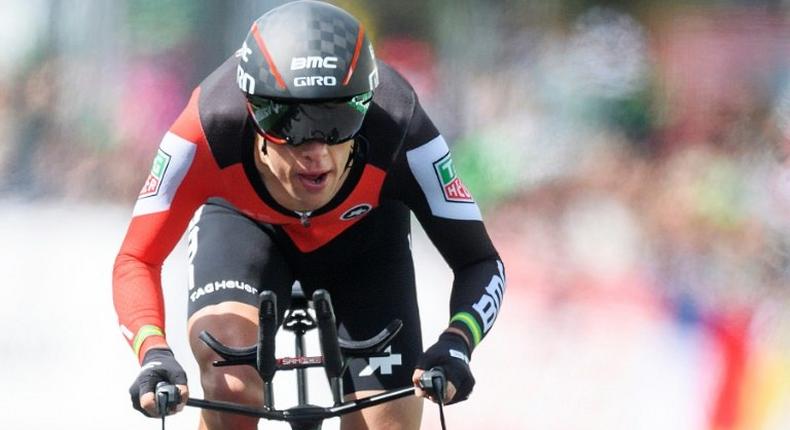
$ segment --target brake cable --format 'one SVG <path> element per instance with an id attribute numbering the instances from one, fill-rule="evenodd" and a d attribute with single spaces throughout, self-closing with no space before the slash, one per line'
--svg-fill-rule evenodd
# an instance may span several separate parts
<path id="1" fill-rule="evenodd" d="M 443 408 L 445 389 L 445 376 L 443 370 L 440 368 L 435 367 L 423 373 L 423 374 L 420 378 L 420 384 L 424 390 L 434 393 L 438 404 L 441 426 L 442 430 L 446 430 L 445 417 L 444 418 Z"/>
<path id="2" fill-rule="evenodd" d="M 438 390 L 436 390 L 436 396 L 437 396 L 440 420 L 442 430 L 446 430 L 445 417 L 443 412 L 444 394 L 443 377 L 435 376 L 432 378 L 438 386 Z"/>
<path id="3" fill-rule="evenodd" d="M 161 416 L 162 430 L 165 430 L 165 420 L 170 407 L 170 405 L 177 405 L 180 400 L 180 392 L 175 385 L 170 385 L 163 381 L 162 381 L 157 384 L 155 393 L 156 395 L 157 409 Z"/>

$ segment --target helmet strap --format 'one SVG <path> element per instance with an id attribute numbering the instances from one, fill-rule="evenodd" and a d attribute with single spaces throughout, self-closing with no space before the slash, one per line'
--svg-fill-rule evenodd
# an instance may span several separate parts
<path id="1" fill-rule="evenodd" d="M 267 139 L 263 136 L 258 135 L 260 140 L 262 141 L 262 143 L 259 148 L 259 149 L 264 155 L 268 156 L 267 149 Z"/>
<path id="2" fill-rule="evenodd" d="M 350 153 L 344 169 L 344 170 L 348 170 L 351 166 L 352 165 L 355 158 L 357 158 L 358 152 L 358 141 L 356 138 L 352 140 L 352 145 Z"/>

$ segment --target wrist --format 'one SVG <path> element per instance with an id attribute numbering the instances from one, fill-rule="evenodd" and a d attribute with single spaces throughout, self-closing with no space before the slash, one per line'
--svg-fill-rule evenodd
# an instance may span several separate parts
<path id="1" fill-rule="evenodd" d="M 158 339 L 150 339 L 150 341 L 146 341 L 140 349 L 138 357 L 139 362 L 142 363 L 147 353 L 153 350 L 170 349 L 167 343 L 163 338 Z"/>
<path id="2" fill-rule="evenodd" d="M 465 353 L 467 357 L 471 357 L 472 348 L 470 347 L 470 343 L 464 334 L 459 333 L 455 330 L 451 330 L 449 327 L 447 331 L 446 329 L 439 337 L 439 342 L 446 342 L 451 344 L 457 349 L 461 350 L 460 352 Z"/>
<path id="3" fill-rule="evenodd" d="M 471 352 L 473 348 L 472 347 L 472 341 L 464 331 L 459 329 L 455 327 L 449 326 L 440 336 L 440 340 L 442 337 L 442 335 L 446 334 L 450 335 L 454 337 L 460 337 L 466 346 L 469 352 Z"/>
<path id="4" fill-rule="evenodd" d="M 468 346 L 470 351 L 473 351 L 482 339 L 482 333 L 477 322 L 472 315 L 466 312 L 459 312 L 451 318 L 447 331 L 451 331 L 455 333 L 459 333 L 465 340 Z"/>
<path id="5" fill-rule="evenodd" d="M 166 346 L 162 347 L 154 347 L 147 350 L 143 356 L 141 362 L 143 364 L 166 357 L 173 357 L 174 359 L 174 354 L 170 348 Z"/>
<path id="6" fill-rule="evenodd" d="M 147 352 L 152 349 L 159 348 L 169 348 L 165 336 L 164 330 L 154 325 L 144 325 L 138 330 L 131 343 L 132 348 L 141 364 Z"/>

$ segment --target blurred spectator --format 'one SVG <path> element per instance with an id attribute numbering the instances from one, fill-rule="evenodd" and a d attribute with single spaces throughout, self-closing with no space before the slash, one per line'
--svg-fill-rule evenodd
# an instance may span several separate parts
<path id="1" fill-rule="evenodd" d="M 53 84 L 58 69 L 57 58 L 43 56 L 37 61 L 32 61 L 30 69 L 20 73 L 19 84 L 13 87 L 15 91 L 9 101 L 14 107 L 13 121 L 15 128 L 9 134 L 9 148 L 7 156 L 7 167 L 4 171 L 5 180 L 0 189 L 22 196 L 30 197 L 41 196 L 47 192 L 44 179 L 47 171 L 39 162 L 46 157 L 47 143 L 49 139 L 48 132 L 52 125 L 52 106 L 57 104 L 57 90 Z"/>

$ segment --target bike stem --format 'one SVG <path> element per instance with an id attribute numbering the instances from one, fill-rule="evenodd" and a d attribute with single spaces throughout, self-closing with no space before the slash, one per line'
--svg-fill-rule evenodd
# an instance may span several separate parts
<path id="1" fill-rule="evenodd" d="M 306 368 L 301 367 L 296 369 L 297 388 L 298 400 L 298 405 L 308 405 L 308 388 L 306 376 Z M 295 355 L 298 357 L 305 356 L 305 350 L 304 331 L 300 329 L 295 331 Z"/>

